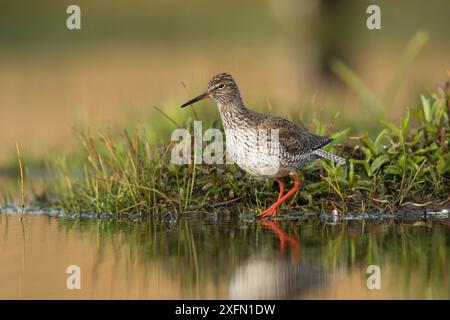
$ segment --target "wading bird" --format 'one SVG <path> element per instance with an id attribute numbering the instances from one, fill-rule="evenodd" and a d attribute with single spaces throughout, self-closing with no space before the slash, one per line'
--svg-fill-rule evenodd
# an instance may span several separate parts
<path id="1" fill-rule="evenodd" d="M 319 158 L 325 158 L 341 164 L 345 164 L 345 159 L 325 151 L 322 148 L 334 140 L 326 136 L 315 135 L 287 120 L 279 117 L 257 113 L 245 107 L 240 94 L 239 88 L 231 75 L 227 73 L 222 73 L 213 77 L 209 82 L 207 91 L 185 103 L 180 107 L 183 108 L 203 99 L 211 98 L 216 102 L 225 131 L 227 152 L 237 164 L 243 170 L 256 177 L 274 179 L 278 182 L 280 190 L 277 201 L 265 210 L 256 215 L 262 217 L 272 217 L 278 214 L 280 205 L 297 192 L 301 186 L 298 176 L 296 172 L 309 162 Z M 285 194 L 285 186 L 281 178 L 292 175 L 294 179 L 294 187 Z"/>

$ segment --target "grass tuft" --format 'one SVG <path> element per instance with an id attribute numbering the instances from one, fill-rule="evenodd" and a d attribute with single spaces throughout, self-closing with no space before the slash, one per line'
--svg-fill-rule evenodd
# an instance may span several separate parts
<path id="1" fill-rule="evenodd" d="M 119 216 L 124 213 L 143 215 L 168 211 L 182 213 L 213 210 L 235 206 L 240 212 L 258 211 L 277 199 L 276 185 L 270 181 L 259 181 L 249 176 L 234 165 L 176 165 L 169 163 L 173 143 L 152 143 L 144 127 L 138 127 L 133 135 L 125 131 L 118 135 L 109 132 L 97 134 L 76 132 L 83 150 L 82 170 L 74 173 L 67 169 L 67 161 L 63 158 L 54 161 L 52 167 L 57 167 L 51 189 L 58 199 L 58 205 L 67 213 L 108 213 Z M 374 210 L 393 211 L 405 206 L 444 205 L 450 192 L 450 155 L 449 150 L 450 136 L 448 85 L 429 96 L 421 95 L 421 106 L 407 108 L 404 118 L 398 123 L 381 120 L 379 133 L 372 137 L 365 133 L 348 137 L 345 143 L 328 146 L 328 150 L 349 159 L 346 166 L 338 166 L 328 161 L 319 161 L 306 166 L 302 172 L 304 187 L 294 200 L 285 205 L 291 210 L 314 211 L 338 209 L 342 212 L 365 211 L 369 212 Z M 349 129 L 333 134 L 342 141 L 348 136 Z M 314 120 L 316 132 L 322 131 L 325 126 Z M 185 126 L 193 130 L 193 119 L 185 121 Z"/>

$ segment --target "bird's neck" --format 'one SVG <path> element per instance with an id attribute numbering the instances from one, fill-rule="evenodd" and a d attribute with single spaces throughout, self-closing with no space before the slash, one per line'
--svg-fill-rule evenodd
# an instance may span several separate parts
<path id="1" fill-rule="evenodd" d="M 224 104 L 219 102 L 217 105 L 219 110 L 224 128 L 229 129 L 235 128 L 239 123 L 246 122 L 248 110 L 243 104 L 242 100 Z"/>

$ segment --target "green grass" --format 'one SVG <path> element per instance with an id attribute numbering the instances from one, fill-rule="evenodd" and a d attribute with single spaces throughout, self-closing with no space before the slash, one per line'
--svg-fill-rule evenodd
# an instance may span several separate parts
<path id="1" fill-rule="evenodd" d="M 83 154 L 80 168 L 75 174 L 69 168 L 67 159 L 52 161 L 53 177 L 49 191 L 57 196 L 59 206 L 67 213 L 110 213 L 119 216 L 123 213 L 143 215 L 169 211 L 181 213 L 216 210 L 221 208 L 238 210 L 243 213 L 257 212 L 275 200 L 278 193 L 277 185 L 270 181 L 255 180 L 234 165 L 175 165 L 170 163 L 172 143 L 167 142 L 157 143 L 141 125 L 132 135 L 126 131 L 120 134 L 109 131 L 97 134 L 77 132 Z M 349 137 L 347 129 L 332 135 L 338 143 L 326 148 L 348 159 L 346 166 L 339 166 L 327 161 L 319 161 L 311 164 L 300 171 L 304 188 L 282 208 L 291 210 L 312 211 L 337 209 L 341 212 L 384 210 L 393 212 L 406 205 L 421 206 L 425 205 L 442 206 L 450 193 L 450 152 L 449 92 L 448 85 L 429 96 L 421 95 L 421 106 L 407 108 L 403 120 L 397 124 L 385 120 L 381 120 L 379 132 L 372 137 L 365 133 Z M 324 135 L 326 126 L 315 120 L 310 130 Z M 199 117 L 195 114 L 183 123 L 192 132 L 193 119 Z"/>

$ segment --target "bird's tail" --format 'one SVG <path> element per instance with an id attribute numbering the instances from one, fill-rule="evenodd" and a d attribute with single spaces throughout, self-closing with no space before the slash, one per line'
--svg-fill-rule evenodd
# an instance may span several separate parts
<path id="1" fill-rule="evenodd" d="M 346 161 L 345 159 L 334 154 L 328 152 L 322 149 L 317 149 L 313 151 L 313 153 L 319 156 L 319 157 L 334 161 L 335 162 L 342 165 L 346 163 Z"/>

